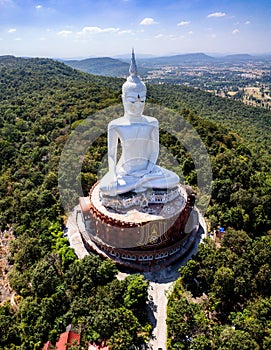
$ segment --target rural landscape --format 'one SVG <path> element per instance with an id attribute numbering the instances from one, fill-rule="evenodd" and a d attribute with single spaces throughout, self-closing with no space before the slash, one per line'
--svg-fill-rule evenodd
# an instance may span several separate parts
<path id="1" fill-rule="evenodd" d="M 247 105 L 258 106 L 270 110 L 271 104 L 270 86 L 271 56 L 267 55 L 263 56 L 255 56 L 244 54 L 240 54 L 214 57 L 201 53 L 188 54 L 165 57 L 152 57 L 138 60 L 139 65 L 142 78 L 147 82 L 155 84 L 172 84 L 192 87 L 214 93 L 215 95 L 241 101 Z M 96 74 L 112 76 L 125 77 L 129 64 L 127 60 L 123 59 L 115 59 L 107 57 L 101 58 L 93 58 L 81 60 L 71 60 L 65 61 L 66 64 L 78 69 L 92 74 Z"/>

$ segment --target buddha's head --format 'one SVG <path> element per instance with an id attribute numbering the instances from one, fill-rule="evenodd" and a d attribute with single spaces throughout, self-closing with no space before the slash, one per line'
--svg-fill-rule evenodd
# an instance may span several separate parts
<path id="1" fill-rule="evenodd" d="M 140 117 L 142 114 L 144 109 L 146 97 L 146 87 L 137 74 L 137 67 L 136 65 L 134 51 L 132 51 L 132 56 L 131 63 L 129 71 L 130 75 L 127 79 L 127 81 L 123 84 L 122 89 L 122 99 L 125 112 L 126 115 L 134 117 Z"/>

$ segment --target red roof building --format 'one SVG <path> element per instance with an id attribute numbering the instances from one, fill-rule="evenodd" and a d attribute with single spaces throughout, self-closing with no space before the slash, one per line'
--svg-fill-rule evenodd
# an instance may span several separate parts
<path id="1" fill-rule="evenodd" d="M 43 350 L 51 350 L 52 343 L 49 341 L 47 341 L 44 345 L 42 349 Z"/>
<path id="2" fill-rule="evenodd" d="M 79 334 L 72 330 L 72 325 L 70 325 L 66 328 L 66 332 L 62 333 L 59 338 L 58 342 L 56 343 L 56 347 L 53 349 L 60 350 L 66 350 L 70 349 L 71 346 L 76 345 L 80 345 L 80 334 Z M 44 345 L 42 349 L 43 350 L 51 350 L 52 348 L 52 343 L 49 341 L 47 341 Z"/>
<path id="3" fill-rule="evenodd" d="M 67 327 L 66 332 L 62 333 L 57 343 L 56 344 L 56 350 L 68 350 L 70 345 L 79 345 L 80 343 L 80 334 L 76 333 L 75 332 L 71 330 L 71 325 Z"/>

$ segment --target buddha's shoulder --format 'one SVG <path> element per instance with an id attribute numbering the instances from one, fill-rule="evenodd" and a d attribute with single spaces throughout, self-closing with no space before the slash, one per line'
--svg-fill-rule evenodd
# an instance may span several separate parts
<path id="1" fill-rule="evenodd" d="M 110 129 L 122 126 L 130 126 L 131 124 L 131 122 L 125 117 L 121 117 L 111 121 L 108 125 L 108 129 Z M 133 124 L 140 123 L 147 124 L 155 126 L 158 126 L 158 121 L 156 118 L 148 116 L 143 115 L 139 120 L 132 123 Z"/>
<path id="2" fill-rule="evenodd" d="M 158 125 L 158 120 L 156 118 L 148 116 L 143 115 L 143 117 L 147 123 L 155 125 Z"/>
<path id="3" fill-rule="evenodd" d="M 115 119 L 109 122 L 108 127 L 109 128 L 115 127 L 118 126 L 123 125 L 128 122 L 126 120 L 124 117 L 120 117 L 120 118 Z"/>

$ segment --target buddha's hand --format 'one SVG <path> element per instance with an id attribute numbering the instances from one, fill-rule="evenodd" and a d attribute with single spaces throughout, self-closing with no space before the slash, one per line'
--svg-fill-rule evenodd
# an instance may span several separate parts
<path id="1" fill-rule="evenodd" d="M 143 177 L 147 174 L 152 173 L 152 172 L 154 168 L 155 164 L 150 161 L 149 160 L 147 168 L 142 170 L 135 171 L 135 172 L 131 174 L 136 177 Z"/>
<path id="2" fill-rule="evenodd" d="M 132 176 L 140 178 L 145 176 L 145 175 L 149 173 L 150 172 L 146 169 L 137 171 L 131 173 Z"/>
<path id="3" fill-rule="evenodd" d="M 148 173 L 153 171 L 155 164 L 149 160 L 147 168 Z"/>

